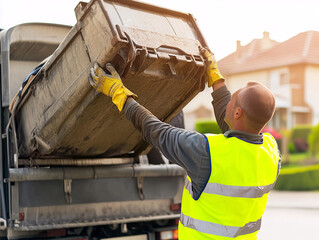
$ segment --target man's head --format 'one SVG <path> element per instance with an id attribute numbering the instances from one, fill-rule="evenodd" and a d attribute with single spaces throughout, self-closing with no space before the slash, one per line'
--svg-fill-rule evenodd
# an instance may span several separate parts
<path id="1" fill-rule="evenodd" d="M 246 86 L 240 89 L 233 94 L 232 98 L 227 107 L 226 112 L 225 120 L 226 122 L 232 130 L 239 130 L 257 134 L 262 130 L 266 123 L 270 121 L 274 113 L 275 109 L 275 98 L 273 94 L 263 85 L 259 83 L 255 82 L 249 82 Z"/>

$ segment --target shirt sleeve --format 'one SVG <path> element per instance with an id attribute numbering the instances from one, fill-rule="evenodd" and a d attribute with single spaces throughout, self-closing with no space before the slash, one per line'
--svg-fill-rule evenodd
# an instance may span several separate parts
<path id="1" fill-rule="evenodd" d="M 231 94 L 227 87 L 228 86 L 223 86 L 212 93 L 213 100 L 212 103 L 213 106 L 216 119 L 217 122 L 222 132 L 224 133 L 229 130 L 229 126 L 227 124 L 224 120 L 227 106 L 231 99 Z"/>
<path id="2" fill-rule="evenodd" d="M 141 133 L 144 139 L 155 148 L 159 149 L 168 160 L 184 168 L 192 181 L 194 196 L 200 194 L 210 175 L 210 158 L 208 152 L 208 144 L 205 136 L 196 132 L 188 131 L 180 128 L 174 127 L 166 123 L 162 122 L 146 109 L 130 97 L 126 103 L 124 108 L 126 116 Z"/>

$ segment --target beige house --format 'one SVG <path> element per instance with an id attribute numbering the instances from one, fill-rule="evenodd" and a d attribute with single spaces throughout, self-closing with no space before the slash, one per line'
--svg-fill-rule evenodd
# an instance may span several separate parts
<path id="1" fill-rule="evenodd" d="M 201 92 L 189 103 L 185 106 L 183 110 L 184 114 L 185 129 L 191 130 L 195 130 L 195 124 L 198 119 L 214 119 L 213 108 L 211 103 L 212 101 L 212 97 L 211 95 L 212 89 L 206 87 L 203 92 Z"/>
<path id="2" fill-rule="evenodd" d="M 250 81 L 257 81 L 267 86 L 274 94 L 276 98 L 277 107 L 274 118 L 269 125 L 275 129 L 288 128 L 301 124 L 317 124 L 319 121 L 319 32 L 313 31 L 308 31 L 297 35 L 284 42 L 280 43 L 270 39 L 268 32 L 264 32 L 262 39 L 255 39 L 243 47 L 239 41 L 237 41 L 237 50 L 233 53 L 217 62 L 221 72 L 227 80 L 227 85 L 232 93 Z"/>

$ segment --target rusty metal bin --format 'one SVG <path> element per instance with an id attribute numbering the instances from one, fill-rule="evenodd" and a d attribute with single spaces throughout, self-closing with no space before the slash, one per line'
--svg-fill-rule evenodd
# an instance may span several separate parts
<path id="1" fill-rule="evenodd" d="M 206 47 L 206 43 L 193 17 L 190 15 L 134 1 L 116 0 L 93 0 L 87 4 L 80 2 L 76 8 L 77 23 L 62 42 L 51 58 L 38 73 L 18 103 L 14 115 L 20 158 L 44 158 L 56 156 L 78 158 L 89 157 L 108 157 L 141 154 L 148 146 L 143 140 L 140 134 L 126 118 L 124 113 L 119 113 L 116 107 L 112 103 L 110 98 L 96 92 L 90 85 L 88 81 L 88 74 L 93 62 L 97 61 L 103 67 L 108 61 L 113 64 L 122 77 L 124 83 L 128 88 L 139 96 L 137 101 L 148 109 L 161 120 L 168 122 L 199 92 L 204 89 L 204 61 L 200 54 L 199 46 Z"/>

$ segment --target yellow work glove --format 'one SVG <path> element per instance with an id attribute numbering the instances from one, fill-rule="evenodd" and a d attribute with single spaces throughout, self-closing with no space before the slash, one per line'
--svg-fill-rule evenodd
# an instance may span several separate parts
<path id="1" fill-rule="evenodd" d="M 208 49 L 204 48 L 201 49 L 203 55 L 208 61 L 209 64 L 206 70 L 206 74 L 208 78 L 208 87 L 210 87 L 214 85 L 214 83 L 220 80 L 224 80 L 223 76 L 221 74 L 218 69 L 217 65 L 216 60 L 213 53 L 211 53 Z"/>
<path id="2" fill-rule="evenodd" d="M 120 112 L 121 112 L 128 97 L 137 98 L 137 95 L 133 93 L 124 86 L 119 75 L 112 65 L 109 63 L 106 64 L 106 69 L 112 74 L 110 75 L 105 73 L 103 69 L 96 62 L 93 67 L 90 71 L 89 80 L 91 85 L 98 91 L 112 98 L 112 102 L 116 105 Z"/>

